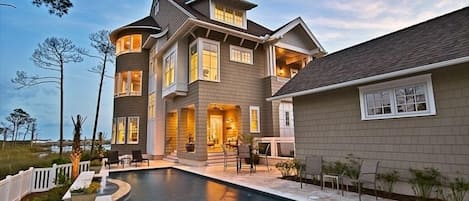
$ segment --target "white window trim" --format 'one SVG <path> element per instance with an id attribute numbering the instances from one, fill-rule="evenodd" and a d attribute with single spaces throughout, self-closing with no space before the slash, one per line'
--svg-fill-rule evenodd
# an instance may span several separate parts
<path id="1" fill-rule="evenodd" d="M 140 133 L 139 132 L 139 126 L 140 120 L 139 116 L 131 116 L 127 117 L 126 134 L 126 138 L 127 144 L 138 144 L 139 142 Z M 130 119 L 131 119 L 133 118 L 137 119 L 137 141 L 135 142 L 131 141 L 130 138 Z"/>
<path id="2" fill-rule="evenodd" d="M 258 106 L 249 106 L 249 116 L 250 122 L 249 120 L 250 133 L 260 133 L 260 107 Z M 253 110 L 255 110 L 257 114 L 257 130 L 252 130 L 251 124 L 252 120 L 252 115 L 251 115 Z"/>
<path id="3" fill-rule="evenodd" d="M 190 84 L 198 80 L 199 80 L 199 74 L 200 69 L 199 69 L 201 64 L 200 57 L 200 49 L 199 40 L 197 39 L 190 43 L 188 50 L 188 61 L 189 59 L 188 66 L 189 66 L 188 71 L 188 78 L 189 84 Z M 196 79 L 191 81 L 190 79 L 191 73 L 191 49 L 193 45 L 194 45 L 197 44 L 197 74 L 198 72 Z"/>
<path id="4" fill-rule="evenodd" d="M 426 74 L 422 75 L 416 76 L 385 82 L 359 87 L 359 93 L 361 113 L 361 120 L 389 119 L 394 118 L 412 117 L 425 116 L 436 115 L 436 110 L 433 89 L 431 78 L 431 74 Z M 424 84 L 425 88 L 425 94 L 427 102 L 427 110 L 423 111 L 411 112 L 399 114 L 396 110 L 396 100 L 394 92 L 394 89 L 400 87 L 404 87 L 408 85 L 414 85 L 417 84 Z M 389 89 L 391 100 L 391 114 L 376 115 L 368 116 L 367 111 L 366 101 L 364 97 L 365 94 L 375 91 L 384 91 Z"/>
<path id="5" fill-rule="evenodd" d="M 117 136 L 117 120 L 118 119 L 114 118 L 112 120 L 112 129 L 111 144 L 116 144 Z"/>
<path id="6" fill-rule="evenodd" d="M 212 1 L 210 1 L 210 19 L 226 24 L 233 26 L 238 27 L 245 29 L 247 29 L 247 17 L 246 12 L 245 10 L 241 10 L 233 8 L 230 8 L 234 11 L 239 11 L 243 13 L 243 21 L 242 26 L 239 26 L 233 23 L 229 23 L 225 21 L 219 20 L 215 18 L 215 3 Z M 228 6 L 222 5 L 225 9 Z"/>
<path id="7" fill-rule="evenodd" d="M 115 98 L 121 97 L 134 96 L 140 96 L 142 95 L 143 85 L 143 71 L 138 71 L 136 72 L 140 72 L 140 90 L 137 92 L 131 92 L 130 84 L 131 80 L 131 73 L 134 71 L 124 71 L 116 73 L 115 78 L 117 81 L 117 83 L 118 87 L 114 86 L 115 90 L 114 94 Z M 127 77 L 127 81 L 126 90 L 125 94 L 120 94 L 119 89 L 120 91 L 120 85 L 122 81 L 122 77 L 121 74 L 123 73 L 127 73 L 130 75 Z"/>
<path id="8" fill-rule="evenodd" d="M 192 81 L 189 79 L 189 84 L 196 81 L 200 80 L 212 82 L 220 82 L 221 78 L 220 61 L 220 43 L 221 42 L 199 37 L 189 45 L 188 57 L 190 57 L 190 49 L 193 45 L 197 43 L 197 47 L 198 59 L 197 64 L 198 74 L 196 79 Z M 204 79 L 203 74 L 203 44 L 205 43 L 209 43 L 213 44 L 217 46 L 217 71 L 218 75 L 217 76 L 217 80 L 214 80 Z M 188 79 L 190 75 L 190 58 L 189 59 L 189 66 L 188 70 L 189 74 Z"/>
<path id="9" fill-rule="evenodd" d="M 115 144 L 125 144 L 127 139 L 126 140 L 127 133 L 126 135 L 127 129 L 127 121 L 126 117 L 118 117 L 114 118 L 116 119 L 116 137 Z M 122 119 L 123 119 L 124 125 L 124 138 L 123 142 L 118 142 L 119 140 L 118 141 L 119 134 L 118 136 L 119 130 L 119 120 Z"/>
<path id="10" fill-rule="evenodd" d="M 229 54 L 230 61 L 236 62 L 238 63 L 249 64 L 253 65 L 253 58 L 254 60 L 253 55 L 254 57 L 253 53 L 253 50 L 251 49 L 246 48 L 238 46 L 232 45 L 230 45 L 230 56 Z M 233 50 L 237 50 L 241 52 L 241 53 L 243 52 L 247 52 L 251 55 L 250 59 L 251 58 L 249 62 L 245 62 L 233 60 L 232 57 L 232 52 Z"/>
<path id="11" fill-rule="evenodd" d="M 175 85 L 177 81 L 177 62 L 178 58 L 177 49 L 177 43 L 176 43 L 164 54 L 162 63 L 163 65 L 163 80 L 163 89 L 167 89 Z M 174 68 L 174 72 L 173 77 L 174 75 L 174 81 L 170 85 L 166 86 L 166 58 L 173 54 L 174 52 L 174 59 L 175 57 L 174 64 L 175 62 Z"/>
<path id="12" fill-rule="evenodd" d="M 142 34 L 129 34 L 119 37 L 116 41 L 116 51 L 115 55 L 117 58 L 117 56 L 129 53 L 140 53 L 142 52 L 143 38 Z M 117 41 L 126 36 L 130 36 L 130 49 L 126 51 L 122 51 L 123 45 L 123 43 L 120 43 L 118 44 Z M 138 51 L 134 51 L 132 50 L 133 40 L 133 35 L 140 35 L 140 39 L 141 39 L 140 43 L 140 47 Z M 121 51 L 119 52 L 117 52 L 117 45 L 120 45 L 122 47 L 119 47 Z"/>

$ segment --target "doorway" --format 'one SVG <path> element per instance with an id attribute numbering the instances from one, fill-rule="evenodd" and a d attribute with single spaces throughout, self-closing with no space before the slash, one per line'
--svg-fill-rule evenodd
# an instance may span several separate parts
<path id="1" fill-rule="evenodd" d="M 207 136 L 207 145 L 212 148 L 220 148 L 223 142 L 223 116 L 221 115 L 210 115 L 210 123 L 209 132 Z"/>

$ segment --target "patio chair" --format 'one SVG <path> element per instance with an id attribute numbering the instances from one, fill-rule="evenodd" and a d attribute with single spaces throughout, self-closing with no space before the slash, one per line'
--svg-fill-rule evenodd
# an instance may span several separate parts
<path id="1" fill-rule="evenodd" d="M 109 169 L 112 164 L 122 164 L 122 160 L 120 160 L 118 155 L 118 151 L 108 151 L 107 154 L 107 162 L 106 160 L 105 165 L 107 165 Z"/>
<path id="2" fill-rule="evenodd" d="M 143 158 L 141 150 L 133 150 L 132 153 L 132 159 L 130 163 L 130 164 L 135 163 L 135 164 L 137 168 L 138 163 L 141 163 L 145 161 L 147 162 L 147 166 L 149 166 L 149 159 Z"/>
<path id="3" fill-rule="evenodd" d="M 313 155 L 311 156 L 306 156 L 305 160 L 305 164 L 304 167 L 300 168 L 300 175 L 299 173 L 300 179 L 300 186 L 302 189 L 302 179 L 305 175 L 305 178 L 307 175 L 318 176 L 320 177 L 321 186 L 321 190 L 323 190 L 324 187 L 323 182 L 323 177 L 324 175 L 322 169 L 322 156 L 319 156 Z"/>
<path id="4" fill-rule="evenodd" d="M 268 153 L 270 152 L 270 148 L 271 144 L 270 143 L 268 144 L 267 145 L 265 149 L 265 152 L 263 154 L 259 154 L 259 156 L 265 157 L 264 158 L 266 162 L 267 170 L 270 171 L 268 159 Z"/>
<path id="5" fill-rule="evenodd" d="M 360 171 L 358 179 L 353 180 L 351 178 L 351 182 L 358 184 L 357 185 L 359 196 L 359 200 L 361 201 L 361 196 L 362 184 L 368 183 L 369 184 L 373 184 L 375 194 L 375 198 L 377 201 L 377 193 L 376 182 L 378 167 L 380 162 L 376 160 L 365 160 L 361 162 Z"/>
<path id="6" fill-rule="evenodd" d="M 250 174 L 255 170 L 254 163 L 252 159 L 251 149 L 250 145 L 242 144 L 238 146 L 237 157 L 237 173 L 241 172 L 243 160 L 248 159 L 249 159 L 250 163 Z"/>

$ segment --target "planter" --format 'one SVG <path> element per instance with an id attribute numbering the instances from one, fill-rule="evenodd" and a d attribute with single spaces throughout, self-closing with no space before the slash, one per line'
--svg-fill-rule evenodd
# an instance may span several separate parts
<path id="1" fill-rule="evenodd" d="M 86 193 L 71 193 L 71 200 L 74 201 L 95 201 L 97 194 L 95 193 L 88 194 Z"/>
<path id="2" fill-rule="evenodd" d="M 189 152 L 194 152 L 195 148 L 195 144 L 189 143 L 185 145 L 186 151 Z"/>

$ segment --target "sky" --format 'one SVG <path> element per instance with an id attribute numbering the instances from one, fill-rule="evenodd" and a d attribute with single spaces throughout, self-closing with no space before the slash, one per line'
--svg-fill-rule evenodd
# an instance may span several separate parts
<path id="1" fill-rule="evenodd" d="M 50 72 L 36 67 L 30 58 L 35 48 L 48 37 L 61 37 L 71 39 L 78 47 L 90 49 L 89 34 L 105 29 L 112 30 L 149 15 L 152 0 L 72 0 L 73 6 L 68 14 L 61 18 L 54 15 L 49 15 L 46 7 L 38 8 L 31 4 L 32 0 L 0 0 L 0 3 L 14 4 L 16 8 L 0 6 L 0 122 L 6 122 L 5 118 L 16 108 L 22 108 L 38 120 L 39 139 L 59 139 L 59 89 L 53 85 L 44 85 L 18 90 L 10 81 L 20 69 L 32 74 L 43 75 L 55 75 Z M 464 7 L 469 4 L 466 0 L 324 0 L 250 0 L 259 6 L 248 12 L 248 18 L 271 29 L 275 29 L 297 17 L 302 18 L 328 53 L 337 51 L 427 20 Z M 70 116 L 79 114 L 87 118 L 83 127 L 83 133 L 87 138 L 91 137 L 98 91 L 99 75 L 87 71 L 97 65 L 98 61 L 85 57 L 84 62 L 65 65 L 64 98 L 64 139 L 73 139 L 73 125 Z M 113 100 L 113 79 L 106 79 L 104 83 L 98 129 L 110 136 L 112 120 Z M 109 75 L 114 75 L 114 65 L 110 64 L 107 71 Z"/>

